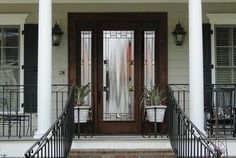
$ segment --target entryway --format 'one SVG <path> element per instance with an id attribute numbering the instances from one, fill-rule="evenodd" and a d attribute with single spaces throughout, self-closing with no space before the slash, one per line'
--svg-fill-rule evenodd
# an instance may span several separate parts
<path id="1" fill-rule="evenodd" d="M 105 134 L 118 134 L 139 133 L 141 130 L 141 124 L 143 117 L 139 107 L 140 97 L 144 89 L 158 84 L 161 88 L 165 88 L 167 81 L 167 13 L 69 13 L 68 17 L 69 21 L 68 29 L 69 61 L 69 82 L 84 85 L 91 82 L 91 92 L 87 100 L 87 104 L 91 105 L 93 110 L 93 120 L 95 123 L 95 129 L 96 133 Z"/>

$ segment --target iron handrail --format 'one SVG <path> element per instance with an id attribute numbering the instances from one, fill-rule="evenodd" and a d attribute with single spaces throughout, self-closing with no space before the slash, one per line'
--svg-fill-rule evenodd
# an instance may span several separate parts
<path id="1" fill-rule="evenodd" d="M 74 86 L 72 86 L 70 90 L 66 105 L 59 117 L 45 133 L 42 137 L 35 142 L 24 154 L 26 158 L 41 157 L 67 157 L 68 154 L 70 149 L 71 144 L 73 139 L 74 129 L 74 117 L 73 113 L 74 107 L 72 106 L 73 102 L 74 92 Z M 68 123 L 70 127 L 64 127 L 64 122 Z M 65 135 L 68 134 L 69 138 L 64 138 Z"/>
<path id="2" fill-rule="evenodd" d="M 170 86 L 168 86 L 168 90 L 169 104 L 168 109 L 170 117 L 169 118 L 169 130 L 168 130 L 172 146 L 177 155 L 177 157 L 195 157 L 198 153 L 198 156 L 208 157 L 208 156 L 217 158 L 221 156 L 222 152 L 219 147 L 214 144 L 206 135 L 199 130 L 189 118 L 178 104 L 178 103 Z M 177 124 L 173 124 L 174 113 L 175 114 L 177 115 L 177 120 L 178 120 Z M 204 146 L 203 152 L 199 153 L 203 149 L 197 149 L 195 150 L 196 146 L 203 148 Z M 173 129 L 178 131 L 173 132 Z M 187 149 L 184 148 L 188 145 Z M 197 153 L 196 152 L 192 152 L 192 151 L 197 151 Z M 183 125 L 184 127 L 181 126 Z M 190 138 L 189 136 L 190 133 Z M 196 140 L 197 142 L 194 141 Z"/>

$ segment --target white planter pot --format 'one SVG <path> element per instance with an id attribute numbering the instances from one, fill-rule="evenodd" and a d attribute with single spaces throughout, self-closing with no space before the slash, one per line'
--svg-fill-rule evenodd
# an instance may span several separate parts
<path id="1" fill-rule="evenodd" d="M 74 108 L 74 123 L 79 123 L 77 122 L 82 123 L 86 123 L 89 118 L 89 113 L 90 107 L 88 106 L 77 106 L 75 107 Z M 79 119 L 78 116 L 78 109 L 79 111 Z"/>
<path id="2" fill-rule="evenodd" d="M 145 109 L 147 113 L 146 119 L 150 121 L 151 122 L 156 122 L 154 121 L 159 122 L 163 122 L 165 113 L 167 106 L 163 105 L 158 105 L 154 106 L 155 105 L 151 106 L 146 106 Z M 156 113 L 156 119 L 155 116 L 155 111 Z"/>

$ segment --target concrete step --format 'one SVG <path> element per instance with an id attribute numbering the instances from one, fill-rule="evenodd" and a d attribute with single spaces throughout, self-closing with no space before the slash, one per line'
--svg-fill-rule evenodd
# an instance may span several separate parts
<path id="1" fill-rule="evenodd" d="M 148 138 L 144 138 L 141 136 L 96 136 L 91 138 L 87 138 L 82 137 L 73 141 L 70 153 L 68 158 L 175 158 L 175 155 L 171 147 L 169 139 L 166 136 L 154 138 L 155 137 Z"/>
<path id="2" fill-rule="evenodd" d="M 69 155 L 69 158 L 175 158 L 175 154 L 173 153 L 172 149 L 131 149 L 106 149 L 88 150 L 84 150 L 86 149 L 81 150 L 77 149 L 78 150 L 72 149 Z"/>

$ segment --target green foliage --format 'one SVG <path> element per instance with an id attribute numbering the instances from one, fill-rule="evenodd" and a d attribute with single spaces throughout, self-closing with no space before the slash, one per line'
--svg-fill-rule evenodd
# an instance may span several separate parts
<path id="1" fill-rule="evenodd" d="M 150 90 L 146 88 L 144 89 L 144 93 L 141 95 L 140 108 L 144 105 L 148 106 L 155 105 L 160 105 L 164 103 L 162 102 L 166 99 L 165 94 L 165 93 L 162 89 L 160 92 L 159 86 L 152 86 Z"/>
<path id="2" fill-rule="evenodd" d="M 84 104 L 85 102 L 85 97 L 88 96 L 88 95 L 90 91 L 90 83 L 87 84 L 83 86 L 77 86 L 76 84 L 75 88 L 75 92 L 74 95 L 75 101 L 78 107 L 79 106 L 86 105 Z"/>

